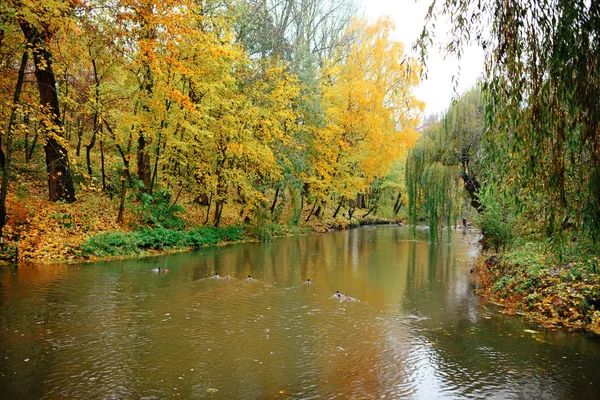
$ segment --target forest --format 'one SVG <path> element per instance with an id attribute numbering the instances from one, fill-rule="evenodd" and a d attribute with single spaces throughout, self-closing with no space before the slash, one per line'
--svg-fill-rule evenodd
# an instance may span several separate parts
<path id="1" fill-rule="evenodd" d="M 72 241 L 93 233 L 151 228 L 179 229 L 206 226 L 252 225 L 258 237 L 272 237 L 271 224 L 295 227 L 323 214 L 328 205 L 334 219 L 359 200 L 363 208 L 372 196 L 372 185 L 381 186 L 391 167 L 417 139 L 416 130 L 423 105 L 411 92 L 419 81 L 420 64 L 405 54 L 403 44 L 392 41 L 393 23 L 385 18 L 371 22 L 357 17 L 357 6 L 351 2 L 289 1 L 268 3 L 260 1 L 58 1 L 48 2 L 3 2 L 1 8 L 0 65 L 2 69 L 2 186 L 0 201 L 0 235 L 10 240 L 21 236 L 22 255 L 46 243 Z M 61 227 L 64 217 L 76 227 L 67 233 Z M 386 185 L 400 199 L 398 183 Z M 65 249 L 68 254 L 78 243 Z"/>
<path id="2" fill-rule="evenodd" d="M 535 312 L 546 324 L 561 319 L 571 326 L 600 330 L 600 281 L 597 274 L 600 226 L 600 7 L 599 1 L 525 0 L 506 2 L 452 0 L 430 6 L 416 49 L 419 57 L 410 57 L 404 44 L 392 41 L 394 26 L 390 17 L 372 21 L 360 17 L 358 4 L 342 0 L 224 1 L 83 0 L 9 1 L 0 4 L 0 84 L 1 146 L 0 235 L 6 243 L 21 240 L 20 257 L 37 261 L 125 255 L 142 251 L 192 247 L 250 237 L 264 241 L 287 233 L 344 228 L 368 217 L 429 226 L 431 242 L 445 241 L 444 233 L 465 216 L 482 230 L 485 253 L 474 272 L 482 292 L 516 312 Z M 441 115 L 423 116 L 424 105 L 413 92 L 427 73 L 429 50 L 440 40 L 447 53 L 461 59 L 465 45 L 476 44 L 485 51 L 484 73 L 477 86 L 459 96 Z M 436 18 L 449 18 L 452 28 L 445 38 L 435 37 Z M 13 258 L 14 246 L 4 250 Z"/>

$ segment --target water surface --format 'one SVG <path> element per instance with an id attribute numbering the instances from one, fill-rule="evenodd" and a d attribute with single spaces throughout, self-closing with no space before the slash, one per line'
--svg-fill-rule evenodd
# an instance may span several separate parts
<path id="1" fill-rule="evenodd" d="M 196 252 L 144 259 L 76 265 L 24 266 L 0 269 L 0 399 L 172 398 L 251 399 L 262 398 L 595 398 L 600 392 L 600 341 L 586 335 L 546 331 L 526 324 L 517 317 L 504 316 L 478 299 L 470 283 L 470 263 L 477 254 L 476 235 L 453 231 L 450 243 L 428 244 L 426 231 L 418 231 L 415 239 L 402 227 L 365 227 L 355 230 L 206 249 Z M 331 297 L 337 291 L 352 297 L 356 302 Z M 171 269 L 168 275 L 151 271 L 158 267 Z M 212 279 L 215 272 L 232 279 Z"/>

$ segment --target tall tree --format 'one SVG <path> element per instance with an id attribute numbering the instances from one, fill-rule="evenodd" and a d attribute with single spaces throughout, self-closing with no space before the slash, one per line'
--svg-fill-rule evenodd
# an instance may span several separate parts
<path id="1" fill-rule="evenodd" d="M 15 3 L 18 23 L 32 51 L 35 73 L 40 99 L 40 103 L 44 112 L 43 127 L 44 125 L 46 163 L 48 178 L 49 199 L 53 201 L 62 200 L 69 202 L 75 202 L 75 193 L 67 149 L 68 144 L 64 139 L 63 123 L 60 109 L 55 75 L 53 68 L 52 51 L 50 45 L 54 34 L 71 22 L 69 16 L 71 8 L 69 3 L 57 1 L 49 5 L 45 5 L 25 3 Z"/>
<path id="2" fill-rule="evenodd" d="M 600 1 L 520 0 L 508 2 L 457 0 L 451 0 L 439 4 L 433 3 L 428 14 L 428 22 L 420 39 L 422 54 L 426 55 L 427 43 L 431 42 L 434 15 L 447 14 L 453 22 L 447 45 L 449 51 L 460 56 L 466 43 L 475 40 L 486 52 L 484 88 L 488 95 L 489 104 L 486 108 L 488 166 L 488 179 L 513 197 L 516 211 L 528 213 L 534 212 L 543 214 L 544 235 L 560 238 L 569 220 L 576 221 L 574 225 L 589 230 L 595 238 L 600 232 L 600 116 L 600 49 L 597 45 L 600 28 Z"/>

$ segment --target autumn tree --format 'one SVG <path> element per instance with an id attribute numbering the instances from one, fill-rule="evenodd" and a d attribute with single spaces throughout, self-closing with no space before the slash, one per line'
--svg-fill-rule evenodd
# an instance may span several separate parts
<path id="1" fill-rule="evenodd" d="M 385 175 L 391 163 L 410 147 L 416 138 L 416 127 L 423 104 L 412 95 L 412 89 L 418 82 L 418 64 L 413 60 L 404 56 L 403 45 L 389 39 L 394 26 L 389 19 L 381 19 L 372 25 L 360 20 L 355 21 L 345 34 L 351 44 L 349 49 L 335 54 L 326 64 L 322 72 L 324 112 L 324 124 L 315 133 L 312 162 L 314 171 L 308 181 L 314 201 L 323 204 L 331 194 L 337 196 L 340 201 L 353 197 L 358 192 L 366 190 L 373 179 Z"/>
<path id="2" fill-rule="evenodd" d="M 42 111 L 42 119 L 45 142 L 44 146 L 48 179 L 49 199 L 53 201 L 62 200 L 69 202 L 75 201 L 75 192 L 69 160 L 68 151 L 68 144 L 65 140 L 56 79 L 53 67 L 53 57 L 52 40 L 65 34 L 73 22 L 71 17 L 73 9 L 70 2 L 58 0 L 47 3 L 34 3 L 8 2 L 8 8 L 14 10 L 11 21 L 20 27 L 31 51 Z"/>

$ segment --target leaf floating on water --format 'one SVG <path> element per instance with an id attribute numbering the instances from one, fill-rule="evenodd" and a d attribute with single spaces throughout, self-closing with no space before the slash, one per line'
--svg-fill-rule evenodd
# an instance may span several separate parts
<path id="1" fill-rule="evenodd" d="M 537 331 L 529 329 L 525 329 L 524 332 L 534 334 L 540 333 Z"/>

